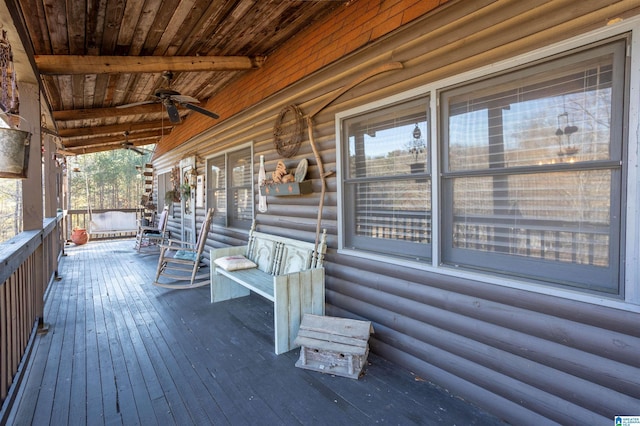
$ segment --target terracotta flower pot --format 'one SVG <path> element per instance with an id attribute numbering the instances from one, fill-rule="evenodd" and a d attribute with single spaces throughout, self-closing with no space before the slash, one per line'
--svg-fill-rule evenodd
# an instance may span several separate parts
<path id="1" fill-rule="evenodd" d="M 75 228 L 72 233 L 71 238 L 72 242 L 77 245 L 82 245 L 88 242 L 89 236 L 85 228 Z"/>

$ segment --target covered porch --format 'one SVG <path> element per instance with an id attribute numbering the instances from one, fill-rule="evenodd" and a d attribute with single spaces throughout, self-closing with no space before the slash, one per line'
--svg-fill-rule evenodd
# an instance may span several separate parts
<path id="1" fill-rule="evenodd" d="M 488 425 L 502 424 L 499 420 L 430 383 L 428 377 L 420 377 L 372 353 L 359 379 L 355 380 L 299 369 L 294 366 L 299 354 L 297 349 L 279 356 L 273 354 L 273 313 L 268 301 L 256 295 L 210 305 L 208 287 L 184 291 L 163 289 L 152 285 L 158 252 L 135 253 L 133 240 L 94 241 L 82 246 L 68 245 L 60 263 L 58 280 L 51 284 L 46 296 L 44 317 L 49 332 L 37 335 L 9 424 L 21 425 L 112 424 L 328 424 L 465 424 Z"/>

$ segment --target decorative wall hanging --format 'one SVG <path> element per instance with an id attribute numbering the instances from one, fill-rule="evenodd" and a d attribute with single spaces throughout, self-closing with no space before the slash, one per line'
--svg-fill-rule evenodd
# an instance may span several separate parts
<path id="1" fill-rule="evenodd" d="M 204 187 L 204 175 L 197 175 L 196 178 L 196 207 L 200 208 L 204 208 L 205 206 Z"/>
<path id="2" fill-rule="evenodd" d="M 6 30 L 2 30 L 2 34 L 0 40 L 0 78 L 1 82 L 0 97 L 0 109 L 4 112 L 10 114 L 19 114 L 19 103 L 18 96 L 16 75 L 13 62 L 13 57 L 10 43 L 8 39 Z"/>
<path id="3" fill-rule="evenodd" d="M 278 196 L 301 195 L 312 193 L 312 182 L 309 180 L 304 180 L 306 176 L 307 172 L 308 163 L 307 159 L 302 159 L 298 164 L 295 170 L 289 170 L 283 161 L 278 161 L 275 171 L 270 174 L 270 179 L 266 179 L 262 180 L 263 184 L 260 187 L 260 196 L 265 198 L 266 203 L 266 195 Z"/>
<path id="4" fill-rule="evenodd" d="M 259 212 L 263 213 L 267 212 L 268 206 L 267 208 L 267 204 L 266 195 L 262 195 L 263 188 L 266 184 L 266 174 L 264 160 L 264 155 L 260 155 L 260 161 L 258 181 L 260 190 L 258 209 Z"/>
<path id="5" fill-rule="evenodd" d="M 303 115 L 301 110 L 295 105 L 288 105 L 281 110 L 273 129 L 274 143 L 277 151 L 282 157 L 290 158 L 296 155 L 301 144 L 304 125 Z"/>
<path id="6" fill-rule="evenodd" d="M 18 129 L 22 121 L 26 121 L 18 115 L 19 111 L 16 76 L 13 64 L 13 58 L 10 44 L 7 38 L 7 32 L 3 29 L 0 41 L 0 78 L 1 82 L 0 95 L 0 112 L 6 115 L 6 123 L 14 128 L 0 128 L 0 178 L 27 178 L 31 133 Z"/>

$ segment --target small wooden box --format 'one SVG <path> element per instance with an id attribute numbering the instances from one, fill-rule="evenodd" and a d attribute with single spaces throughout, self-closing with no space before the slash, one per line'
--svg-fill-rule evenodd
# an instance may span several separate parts
<path id="1" fill-rule="evenodd" d="M 367 359 L 369 351 L 368 339 L 373 330 L 370 322 L 341 318 L 305 314 L 303 318 L 295 344 L 301 346 L 299 360 L 295 363 L 296 367 L 357 379 Z"/>
<path id="2" fill-rule="evenodd" d="M 300 195 L 308 194 L 312 192 L 312 182 L 308 180 L 300 182 L 294 182 L 278 184 L 269 184 L 260 186 L 260 191 L 261 195 L 281 196 Z"/>

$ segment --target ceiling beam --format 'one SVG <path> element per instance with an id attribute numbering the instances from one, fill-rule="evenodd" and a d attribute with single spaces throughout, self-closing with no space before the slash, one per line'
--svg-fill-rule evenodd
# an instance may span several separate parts
<path id="1" fill-rule="evenodd" d="M 264 57 L 229 56 L 101 56 L 75 55 L 35 55 L 35 62 L 41 74 L 59 75 L 129 73 L 160 73 L 164 71 L 180 72 L 185 71 L 191 72 L 206 71 L 232 71 L 253 69 L 261 67 L 264 61 Z"/>
<path id="2" fill-rule="evenodd" d="M 93 119 L 108 118 L 135 115 L 159 113 L 164 112 L 164 107 L 158 103 L 140 105 L 123 108 L 114 107 L 106 108 L 101 108 L 79 109 L 54 111 L 53 114 L 54 119 L 60 121 L 67 121 Z"/>
<path id="3" fill-rule="evenodd" d="M 131 132 L 143 130 L 164 128 L 166 133 L 170 132 L 170 129 L 175 125 L 166 120 L 152 120 L 154 121 L 149 121 L 129 123 L 123 123 L 101 126 L 94 126 L 75 128 L 60 129 L 56 135 L 62 138 L 84 137 L 117 133 L 122 134 L 125 132 Z"/>
<path id="4" fill-rule="evenodd" d="M 74 150 L 80 148 L 87 148 L 92 146 L 107 145 L 117 145 L 125 142 L 125 135 L 111 135 L 107 136 L 94 137 L 87 139 L 70 139 L 63 141 L 64 149 Z M 158 138 L 164 135 L 168 135 L 170 133 L 169 129 L 159 130 L 149 130 L 142 132 L 129 134 L 126 138 L 127 141 L 137 146 L 138 145 L 156 143 Z M 151 139 L 156 137 L 156 140 L 150 140 L 143 143 L 141 140 Z"/>
<path id="5" fill-rule="evenodd" d="M 112 142 L 114 143 L 99 144 L 97 145 L 83 146 L 67 149 L 62 152 L 65 155 L 73 155 L 86 154 L 98 152 L 110 151 L 118 149 L 125 149 L 120 142 Z M 134 146 L 139 146 L 151 144 L 157 142 L 157 140 L 151 140 Z"/>

